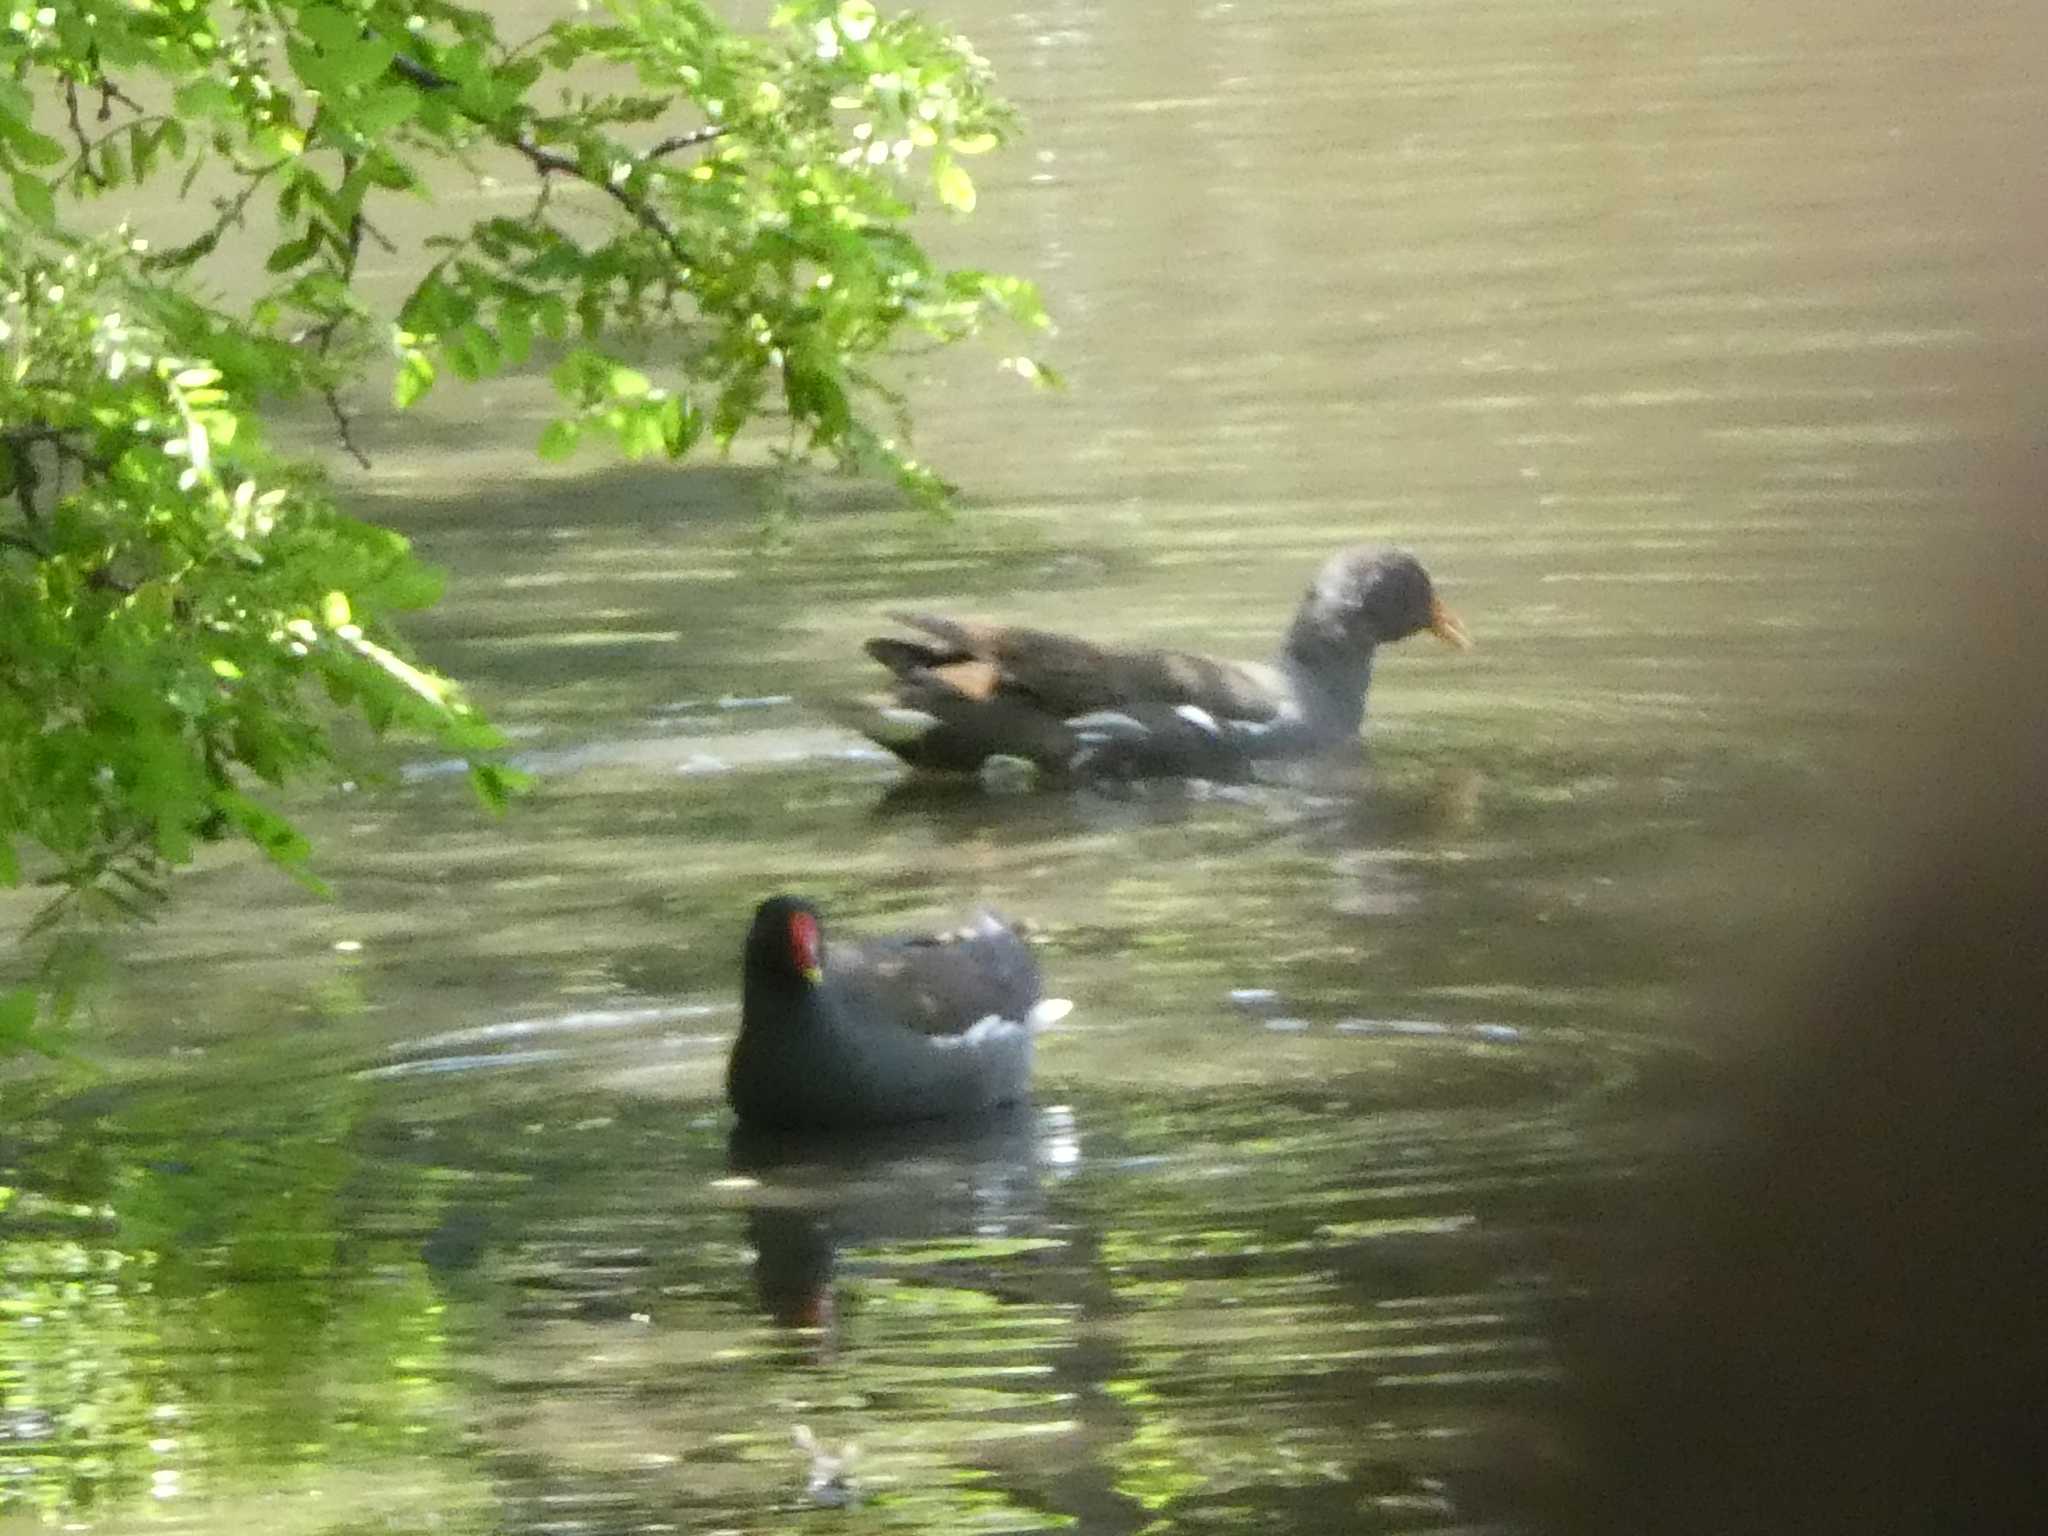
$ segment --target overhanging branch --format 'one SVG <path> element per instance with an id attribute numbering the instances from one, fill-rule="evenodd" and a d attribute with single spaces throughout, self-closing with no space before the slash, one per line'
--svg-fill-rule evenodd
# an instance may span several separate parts
<path id="1" fill-rule="evenodd" d="M 694 265 L 681 237 L 653 204 L 617 179 L 591 173 L 576 158 L 538 144 L 525 128 L 514 128 L 458 106 L 456 110 L 469 121 L 485 130 L 495 141 L 525 158 L 545 178 L 562 175 L 598 189 L 628 212 L 639 223 L 656 236 L 680 266 Z M 393 60 L 392 71 L 421 90 L 440 92 L 454 88 L 455 82 L 401 52 Z M 663 140 L 636 160 L 641 165 L 667 154 L 710 142 L 726 133 L 723 125 L 711 125 Z"/>

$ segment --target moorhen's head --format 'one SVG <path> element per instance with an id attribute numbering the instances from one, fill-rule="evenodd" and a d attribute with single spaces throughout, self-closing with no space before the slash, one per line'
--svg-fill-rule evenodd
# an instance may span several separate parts
<path id="1" fill-rule="evenodd" d="M 815 907 L 800 898 L 779 894 L 758 904 L 744 949 L 744 972 L 747 978 L 814 985 L 822 979 L 823 944 L 820 917 Z"/>
<path id="2" fill-rule="evenodd" d="M 1308 588 L 1296 618 L 1293 640 L 1323 647 L 1356 651 L 1400 640 L 1426 629 L 1456 649 L 1470 649 L 1471 642 L 1462 624 L 1435 595 L 1430 576 L 1416 557 L 1405 550 L 1381 546 L 1357 546 L 1340 551 L 1325 561 Z"/>

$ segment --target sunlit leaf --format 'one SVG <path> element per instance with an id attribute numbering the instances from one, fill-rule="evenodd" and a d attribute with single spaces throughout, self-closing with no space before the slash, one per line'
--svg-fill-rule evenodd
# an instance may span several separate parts
<path id="1" fill-rule="evenodd" d="M 539 457 L 549 461 L 559 461 L 573 453 L 581 438 L 581 427 L 576 421 L 565 419 L 557 419 L 549 422 L 542 432 L 538 446 Z"/>
<path id="2" fill-rule="evenodd" d="M 393 403 L 400 410 L 410 406 L 427 393 L 434 381 L 435 371 L 432 361 L 423 351 L 408 348 L 402 355 L 393 388 Z"/>
<path id="3" fill-rule="evenodd" d="M 471 765 L 470 773 L 471 785 L 480 802 L 494 814 L 502 814 L 508 808 L 510 800 L 528 790 L 534 782 L 534 775 L 493 762 L 482 762 Z"/>
<path id="4" fill-rule="evenodd" d="M 934 168 L 934 183 L 941 201 L 947 206 L 961 213 L 971 213 L 976 205 L 976 190 L 972 179 L 966 170 L 943 156 Z"/>

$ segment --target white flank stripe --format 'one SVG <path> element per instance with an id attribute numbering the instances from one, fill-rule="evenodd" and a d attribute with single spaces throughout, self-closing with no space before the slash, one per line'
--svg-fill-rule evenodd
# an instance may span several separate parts
<path id="1" fill-rule="evenodd" d="M 1070 1014 L 1074 1006 L 1071 1000 L 1063 998 L 1044 998 L 1029 1011 L 1024 1022 L 1027 1027 L 1035 1032 L 1049 1027 L 1061 1021 Z"/>

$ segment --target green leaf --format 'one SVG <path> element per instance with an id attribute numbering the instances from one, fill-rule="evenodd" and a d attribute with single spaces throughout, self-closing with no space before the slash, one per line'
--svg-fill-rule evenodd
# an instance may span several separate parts
<path id="1" fill-rule="evenodd" d="M 362 39 L 362 26 L 357 19 L 338 7 L 319 4 L 309 4 L 300 9 L 299 22 L 307 37 L 325 52 L 344 53 Z"/>
<path id="2" fill-rule="evenodd" d="M 11 188 L 15 203 L 25 217 L 38 224 L 48 226 L 54 222 L 56 211 L 55 199 L 48 184 L 26 171 L 12 173 Z"/>
<path id="3" fill-rule="evenodd" d="M 233 789 L 221 788 L 212 795 L 213 806 L 274 862 L 287 869 L 304 885 L 322 895 L 329 894 L 328 888 L 305 868 L 311 853 L 310 845 L 292 824 L 282 816 Z"/>
<path id="4" fill-rule="evenodd" d="M 531 307 L 521 301 L 509 300 L 500 308 L 498 333 L 505 361 L 514 366 L 522 365 L 530 358 L 534 337 L 534 319 Z"/>
<path id="5" fill-rule="evenodd" d="M 139 125 L 129 131 L 129 151 L 135 178 L 139 182 L 147 179 L 152 171 L 157 150 L 161 142 L 161 136 L 145 126 Z"/>
<path id="6" fill-rule="evenodd" d="M 0 1054 L 33 1048 L 33 1034 L 39 1011 L 40 998 L 35 988 L 25 986 L 16 988 L 0 997 Z"/>
<path id="7" fill-rule="evenodd" d="M 616 365 L 610 371 L 606 381 L 607 392 L 614 398 L 625 399 L 644 397 L 652 391 L 652 381 L 647 375 L 631 368 Z"/>
<path id="8" fill-rule="evenodd" d="M 435 378 L 434 364 L 424 351 L 409 348 L 402 354 L 393 389 L 393 400 L 396 408 L 405 409 L 417 402 L 431 388 Z"/>
<path id="9" fill-rule="evenodd" d="M 266 260 L 265 270 L 274 273 L 287 271 L 302 264 L 318 252 L 321 242 L 318 231 L 308 230 L 304 235 L 273 248 Z"/>
<path id="10" fill-rule="evenodd" d="M 351 90 L 365 86 L 383 76 L 393 63 L 397 52 L 394 46 L 378 37 L 358 37 L 348 44 L 335 46 L 330 52 L 334 78 L 345 88 Z"/>
<path id="11" fill-rule="evenodd" d="M 475 379 L 498 370 L 503 364 L 503 349 L 493 335 L 481 325 L 472 321 L 460 326 L 450 344 L 450 360 L 459 375 L 466 379 Z"/>
<path id="12" fill-rule="evenodd" d="M 65 150 L 60 143 L 37 132 L 25 124 L 6 124 L 0 131 L 0 138 L 5 138 L 14 151 L 14 157 L 25 165 L 33 167 L 49 166 L 65 159 Z"/>
<path id="13" fill-rule="evenodd" d="M 421 106 L 421 97 L 415 88 L 401 84 L 391 84 L 369 92 L 346 108 L 348 117 L 356 129 L 368 138 L 379 138 L 413 117 Z"/>
<path id="14" fill-rule="evenodd" d="M 177 115 L 182 118 L 208 117 L 226 120 L 238 116 L 238 105 L 233 91 L 225 84 L 212 78 L 203 78 L 178 87 L 173 98 Z"/>
<path id="15" fill-rule="evenodd" d="M 496 763 L 480 762 L 471 765 L 469 775 L 471 785 L 480 802 L 493 814 L 504 814 L 512 798 L 529 790 L 534 782 L 534 775 Z"/>
<path id="16" fill-rule="evenodd" d="M 977 199 L 974 183 L 968 172 L 947 156 L 940 156 L 935 163 L 933 175 L 935 187 L 941 200 L 946 206 L 964 214 L 974 211 Z"/>
<path id="17" fill-rule="evenodd" d="M 663 402 L 660 420 L 664 438 L 664 448 L 670 458 L 680 458 L 693 446 L 703 430 L 703 417 L 689 402 L 679 397 L 671 397 Z"/>
<path id="18" fill-rule="evenodd" d="M 582 433 L 581 423 L 570 419 L 557 419 L 548 423 L 541 436 L 538 447 L 539 457 L 549 461 L 559 461 L 571 455 L 579 444 Z"/>

